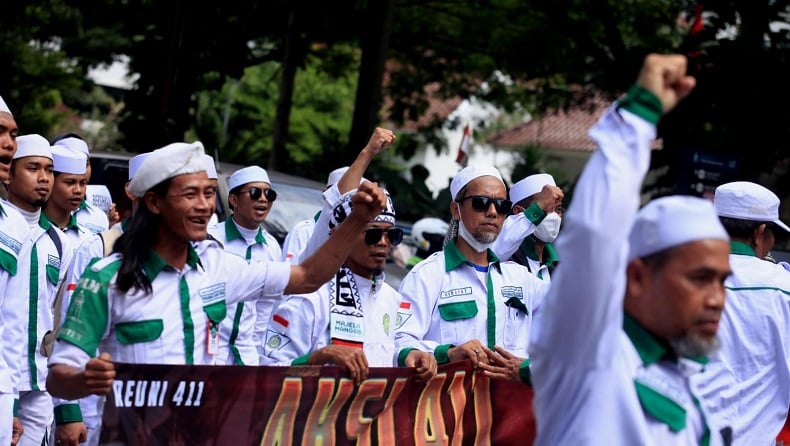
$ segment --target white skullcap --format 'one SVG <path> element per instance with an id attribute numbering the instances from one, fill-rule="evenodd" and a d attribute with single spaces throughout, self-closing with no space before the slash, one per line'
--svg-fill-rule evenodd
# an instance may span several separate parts
<path id="1" fill-rule="evenodd" d="M 35 134 L 18 136 L 16 140 L 18 148 L 12 159 L 17 159 L 25 157 L 37 156 L 52 159 L 52 155 L 51 148 L 47 139 L 40 135 Z"/>
<path id="2" fill-rule="evenodd" d="M 214 159 L 210 155 L 204 154 L 203 156 L 206 163 L 206 169 L 207 175 L 209 179 L 218 179 L 218 176 Z"/>
<path id="3" fill-rule="evenodd" d="M 258 166 L 250 166 L 238 170 L 231 175 L 228 180 L 228 186 L 229 190 L 232 190 L 239 186 L 249 183 L 256 182 L 261 182 L 271 184 L 269 177 L 265 169 Z"/>
<path id="4" fill-rule="evenodd" d="M 342 177 L 349 168 L 348 166 L 344 166 L 346 167 L 341 167 L 334 170 L 328 175 L 326 186 L 327 188 L 339 182 Z"/>
<path id="5" fill-rule="evenodd" d="M 0 112 L 5 112 L 13 116 L 13 115 L 10 109 L 6 103 L 0 95 Z"/>
<path id="6" fill-rule="evenodd" d="M 152 152 L 147 152 L 145 153 L 139 154 L 133 157 L 129 160 L 128 167 L 128 179 L 132 180 L 138 171 L 143 162 Z"/>
<path id="7" fill-rule="evenodd" d="M 629 237 L 629 253 L 628 260 L 644 257 L 679 245 L 699 240 L 710 239 L 717 239 L 729 241 L 729 236 L 721 224 L 710 201 L 692 196 L 670 196 L 651 201 L 638 212 Z"/>
<path id="8" fill-rule="evenodd" d="M 173 143 L 154 151 L 143 161 L 129 185 L 129 192 L 135 196 L 142 197 L 150 189 L 160 183 L 175 176 L 206 171 L 206 163 L 202 157 L 204 150 L 202 143 L 198 141 L 193 143 Z"/>
<path id="9" fill-rule="evenodd" d="M 111 193 L 105 185 L 89 184 L 86 188 L 86 193 L 85 198 L 88 203 L 108 214 L 112 201 Z"/>
<path id="10" fill-rule="evenodd" d="M 329 227 L 333 229 L 344 221 L 352 211 L 352 196 L 358 191 L 355 189 L 344 194 L 339 198 L 330 216 Z M 388 191 L 384 190 L 387 198 L 385 207 L 380 214 L 370 221 L 377 222 L 386 222 L 395 224 L 395 212 L 392 200 Z"/>
<path id="11" fill-rule="evenodd" d="M 86 157 L 90 157 L 90 151 L 87 143 L 83 140 L 79 138 L 73 137 L 69 137 L 58 140 L 53 144 L 56 146 L 62 146 L 67 148 L 73 151 L 83 153 Z"/>
<path id="12" fill-rule="evenodd" d="M 779 219 L 779 209 L 780 201 L 778 197 L 768 189 L 755 183 L 741 181 L 723 184 L 716 188 L 714 196 L 714 206 L 718 216 L 760 222 L 772 222 L 786 231 L 790 233 L 790 228 Z"/>
<path id="13" fill-rule="evenodd" d="M 84 153 L 74 151 L 62 145 L 55 145 L 51 147 L 52 159 L 53 159 L 54 171 L 69 174 L 82 175 L 86 173 L 86 165 L 87 158 Z"/>
<path id="14" fill-rule="evenodd" d="M 491 176 L 495 177 L 505 185 L 498 170 L 494 166 L 483 164 L 481 165 L 473 165 L 464 168 L 455 175 L 451 182 L 450 187 L 452 199 L 455 200 L 459 191 L 474 179 L 484 176 Z"/>
<path id="15" fill-rule="evenodd" d="M 512 202 L 514 206 L 521 201 L 540 192 L 545 185 L 556 186 L 555 179 L 549 174 L 541 173 L 528 176 L 520 181 L 513 185 L 509 192 L 509 198 Z"/>

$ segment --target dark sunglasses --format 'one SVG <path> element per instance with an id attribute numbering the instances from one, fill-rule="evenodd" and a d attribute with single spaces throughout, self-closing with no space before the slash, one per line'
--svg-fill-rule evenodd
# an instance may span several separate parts
<path id="1" fill-rule="evenodd" d="M 390 244 L 394 246 L 400 244 L 403 239 L 403 230 L 399 228 L 391 228 L 387 229 L 379 228 L 372 228 L 364 231 L 364 237 L 366 245 L 374 245 L 378 244 L 385 232 L 389 240 Z"/>
<path id="2" fill-rule="evenodd" d="M 257 201 L 263 194 L 268 202 L 274 202 L 277 197 L 276 191 L 270 188 L 265 189 L 256 187 L 251 187 L 246 190 L 240 190 L 239 193 L 240 194 L 248 192 L 251 199 Z"/>
<path id="3" fill-rule="evenodd" d="M 506 199 L 499 199 L 486 196 L 476 195 L 472 195 L 461 198 L 458 202 L 461 203 L 466 200 L 471 200 L 471 205 L 474 210 L 480 212 L 486 212 L 493 202 L 497 214 L 508 214 L 511 212 L 512 202 Z"/>

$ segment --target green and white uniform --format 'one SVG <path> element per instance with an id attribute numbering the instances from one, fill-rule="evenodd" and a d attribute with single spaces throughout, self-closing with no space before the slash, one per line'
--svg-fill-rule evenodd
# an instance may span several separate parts
<path id="1" fill-rule="evenodd" d="M 80 207 L 72 213 L 76 218 L 79 225 L 87 229 L 92 233 L 97 234 L 109 228 L 109 219 L 106 213 L 100 209 L 90 204 L 85 200 L 80 203 Z"/>

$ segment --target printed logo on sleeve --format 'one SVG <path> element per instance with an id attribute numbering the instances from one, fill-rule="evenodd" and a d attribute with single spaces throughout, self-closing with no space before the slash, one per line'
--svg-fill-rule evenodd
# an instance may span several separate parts
<path id="1" fill-rule="evenodd" d="M 225 282 L 221 282 L 198 290 L 198 294 L 200 295 L 203 302 L 204 306 L 223 300 L 225 297 Z"/>
<path id="2" fill-rule="evenodd" d="M 440 297 L 442 299 L 460 296 L 465 295 L 472 295 L 472 287 L 465 287 L 463 288 L 459 288 L 442 291 Z"/>
<path id="3" fill-rule="evenodd" d="M 396 320 L 396 329 L 398 329 L 412 316 L 411 303 L 409 302 L 403 301 L 400 302 Z"/>
<path id="4" fill-rule="evenodd" d="M 18 255 L 21 249 L 21 242 L 15 239 L 11 236 L 1 231 L 0 232 L 0 245 L 6 246 L 9 249 L 15 254 Z"/>
<path id="5" fill-rule="evenodd" d="M 264 345 L 264 353 L 266 354 L 269 352 L 280 350 L 287 345 L 291 341 L 290 338 L 283 334 L 271 329 L 267 329 L 266 338 Z"/>

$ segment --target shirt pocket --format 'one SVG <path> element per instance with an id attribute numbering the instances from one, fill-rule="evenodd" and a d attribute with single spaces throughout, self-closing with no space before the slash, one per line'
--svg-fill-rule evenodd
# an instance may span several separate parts
<path id="1" fill-rule="evenodd" d="M 116 323 L 115 328 L 116 340 L 119 342 L 121 350 L 125 350 L 129 355 L 122 362 L 143 363 L 154 363 L 163 361 L 163 344 L 162 335 L 164 328 L 164 323 L 162 319 L 151 319 L 146 320 Z"/>
<path id="2" fill-rule="evenodd" d="M 506 314 L 503 337 L 503 345 L 505 349 L 518 356 L 525 358 L 527 357 L 527 349 L 530 337 L 531 323 L 531 316 L 518 307 L 522 306 L 507 305 L 506 308 Z"/>
<path id="3" fill-rule="evenodd" d="M 474 319 L 478 312 L 477 304 L 475 300 L 469 300 L 439 304 L 438 307 L 439 313 L 442 320 L 441 325 L 441 343 L 459 345 L 472 339 L 474 331 Z"/>

